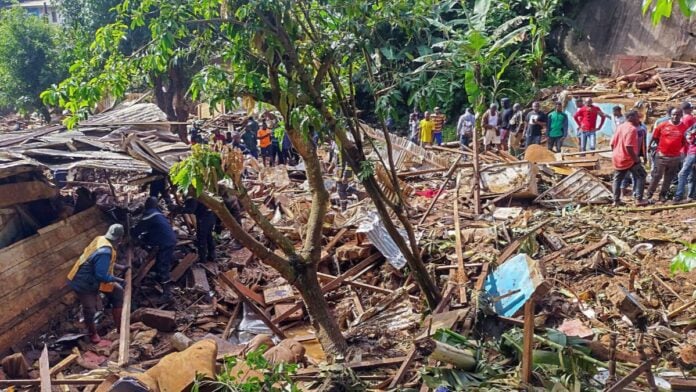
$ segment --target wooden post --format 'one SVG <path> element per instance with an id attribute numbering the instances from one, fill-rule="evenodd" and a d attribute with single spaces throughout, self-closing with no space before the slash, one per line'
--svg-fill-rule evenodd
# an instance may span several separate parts
<path id="1" fill-rule="evenodd" d="M 466 288 L 465 286 L 468 281 L 468 277 L 465 268 L 463 255 L 460 223 L 459 210 L 458 206 L 459 202 L 459 189 L 461 178 L 461 171 L 457 176 L 455 188 L 456 186 L 455 197 L 453 203 L 454 216 L 455 244 L 457 260 L 457 283 L 459 288 L 460 304 L 468 304 Z"/>
<path id="2" fill-rule="evenodd" d="M 118 366 L 121 367 L 128 365 L 129 359 L 130 333 L 130 321 L 132 289 L 132 261 L 133 251 L 132 246 L 130 243 L 130 225 L 131 223 L 130 216 L 128 213 L 126 220 L 126 240 L 129 241 L 126 253 L 126 265 L 128 268 L 124 278 L 125 282 L 124 295 L 124 299 L 121 318 L 119 345 Z"/>
<path id="3" fill-rule="evenodd" d="M 478 131 L 474 128 L 473 135 L 473 170 L 474 168 L 473 177 L 473 186 L 474 208 L 474 213 L 479 216 L 482 213 L 480 195 L 480 177 L 479 156 L 478 135 Z"/>
<path id="4" fill-rule="evenodd" d="M 52 392 L 51 384 L 49 364 L 47 346 L 44 344 L 43 350 L 39 359 L 40 387 L 41 392 Z"/>
<path id="5" fill-rule="evenodd" d="M 439 198 L 442 192 L 451 178 L 454 172 L 457 167 L 460 160 L 461 160 L 462 156 L 460 155 L 457 159 L 451 166 L 445 176 L 445 180 L 441 185 L 438 191 L 435 195 L 431 203 L 419 222 L 418 224 L 421 226 L 431 211 L 433 207 Z"/>
<path id="6" fill-rule="evenodd" d="M 534 325 L 534 298 L 533 296 L 525 303 L 524 310 L 524 323 L 522 363 L 522 372 L 521 376 L 523 384 L 530 384 L 531 380 L 533 356 Z"/>

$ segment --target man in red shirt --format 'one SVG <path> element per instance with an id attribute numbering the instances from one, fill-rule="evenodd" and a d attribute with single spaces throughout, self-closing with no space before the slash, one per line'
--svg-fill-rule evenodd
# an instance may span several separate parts
<path id="1" fill-rule="evenodd" d="M 681 202 L 684 198 L 684 194 L 686 190 L 686 184 L 690 176 L 690 188 L 688 198 L 691 200 L 696 200 L 696 170 L 694 170 L 694 163 L 696 163 L 696 127 L 692 127 L 696 124 L 696 119 L 692 114 L 692 104 L 685 101 L 682 105 L 682 109 L 684 113 L 681 122 L 687 129 L 685 136 L 687 146 L 686 149 L 686 155 L 681 168 L 678 174 L 678 184 L 674 199 L 675 202 Z"/>
<path id="2" fill-rule="evenodd" d="M 580 151 L 587 151 L 589 146 L 589 150 L 595 150 L 596 146 L 596 132 L 604 126 L 607 116 L 600 108 L 594 105 L 592 99 L 588 97 L 585 100 L 585 104 L 577 110 L 573 117 L 578 125 L 578 134 L 580 141 Z M 599 126 L 597 126 L 597 119 L 598 115 L 601 119 Z"/>
<path id="3" fill-rule="evenodd" d="M 647 198 L 651 199 L 660 181 L 663 181 L 659 196 L 660 201 L 666 201 L 667 193 L 671 184 L 681 167 L 681 161 L 682 151 L 686 146 L 685 132 L 687 128 L 681 121 L 682 117 L 682 110 L 678 108 L 673 108 L 670 113 L 670 121 L 666 121 L 660 124 L 655 128 L 652 139 L 651 144 L 657 144 L 657 155 L 655 159 L 655 169 L 654 174 L 647 192 Z"/>
<path id="4" fill-rule="evenodd" d="M 639 158 L 640 144 L 638 137 L 637 128 L 640 124 L 639 116 L 637 111 L 631 110 L 625 116 L 626 120 L 623 124 L 619 125 L 611 140 L 611 147 L 613 151 L 612 158 L 614 168 L 613 183 L 613 189 L 614 205 L 617 206 L 621 204 L 622 183 L 625 177 L 630 173 L 634 182 L 634 194 L 636 198 L 636 205 L 646 205 L 647 203 L 643 198 L 645 179 L 647 174 L 642 165 Z"/>

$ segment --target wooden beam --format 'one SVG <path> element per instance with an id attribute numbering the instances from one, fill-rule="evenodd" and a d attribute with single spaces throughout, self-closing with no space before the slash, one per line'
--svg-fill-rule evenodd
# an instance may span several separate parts
<path id="1" fill-rule="evenodd" d="M 243 292 L 238 289 L 231 279 L 224 274 L 220 274 L 218 277 L 221 281 L 237 293 L 237 294 L 250 308 L 253 312 L 257 314 L 266 325 L 281 339 L 285 339 L 287 337 L 280 328 L 266 315 L 264 311 L 257 306 L 256 303 L 246 296 L 245 296 Z"/>
<path id="2" fill-rule="evenodd" d="M 462 156 L 460 155 L 457 159 L 451 166 L 445 176 L 445 178 L 438 191 L 433 198 L 433 199 L 418 224 L 421 226 L 429 214 L 445 188 L 452 176 L 454 172 L 457 167 L 460 160 L 461 160 Z"/>
<path id="3" fill-rule="evenodd" d="M 52 385 L 71 385 L 75 386 L 94 385 L 98 385 L 104 382 L 106 379 L 89 379 L 85 378 L 83 379 L 72 379 L 50 380 Z M 41 379 L 16 379 L 14 380 L 0 380 L 0 387 L 6 387 L 23 385 L 24 386 L 37 386 L 41 385 Z"/>
<path id="4" fill-rule="evenodd" d="M 368 284 L 350 279 L 343 281 L 346 285 L 371 291 L 384 294 L 391 294 L 395 291 L 392 290 Z M 332 279 L 337 279 L 338 277 L 329 274 L 319 273 L 318 271 L 317 275 L 319 279 L 329 280 Z M 421 299 L 418 297 L 413 295 L 409 295 L 410 300 L 418 301 Z"/>
<path id="5" fill-rule="evenodd" d="M 182 258 L 179 263 L 174 269 L 171 273 L 171 281 L 174 282 L 178 281 L 193 264 L 198 260 L 198 256 L 194 253 L 189 253 Z"/>
<path id="6" fill-rule="evenodd" d="M 241 301 L 236 304 L 234 309 L 232 313 L 229 318 L 228 323 L 227 322 L 224 332 L 223 330 L 222 339 L 227 340 L 232 332 L 232 328 L 234 321 L 237 317 L 240 311 L 241 311 L 242 303 Z"/>
<path id="7" fill-rule="evenodd" d="M 611 387 L 606 390 L 606 392 L 619 392 L 624 390 L 624 388 L 632 382 L 639 376 L 643 373 L 649 370 L 651 366 L 651 361 L 647 361 L 636 368 L 623 378 Z"/>
<path id="8" fill-rule="evenodd" d="M 459 189 L 461 178 L 461 172 L 457 175 L 455 197 L 453 201 L 454 220 L 455 238 L 455 248 L 457 260 L 457 283 L 459 287 L 460 304 L 467 304 L 468 302 L 466 288 L 465 286 L 469 279 L 464 266 L 463 246 L 461 236 L 461 232 L 459 210 Z"/>
<path id="9" fill-rule="evenodd" d="M 475 215 L 479 216 L 482 212 L 481 206 L 480 187 L 480 167 L 479 156 L 478 135 L 478 131 L 474 128 L 473 135 L 473 176 L 472 180 L 473 184 L 472 190 L 473 194 L 474 210 Z"/>
<path id="10" fill-rule="evenodd" d="M 145 263 L 141 265 L 141 266 L 135 275 L 133 279 L 133 284 L 135 287 L 139 287 L 142 281 L 148 273 L 152 268 L 156 262 L 156 257 L 158 249 L 159 248 L 155 248 L 151 253 L 147 255 Z"/>
<path id="11" fill-rule="evenodd" d="M 64 370 L 79 358 L 79 350 L 77 353 L 73 352 L 57 364 L 50 368 L 50 376 L 54 376 Z M 73 351 L 77 350 L 76 347 Z"/>
<path id="12" fill-rule="evenodd" d="M 38 200 L 51 198 L 57 196 L 57 190 L 48 184 L 42 181 L 27 181 L 25 182 L 10 183 L 8 184 L 0 185 L 0 208 L 8 207 L 14 205 Z"/>
<path id="13" fill-rule="evenodd" d="M 532 369 L 533 363 L 533 352 L 534 330 L 534 299 L 533 296 L 528 299 L 524 306 L 524 324 L 523 341 L 522 364 L 521 378 L 523 383 L 528 385 L 531 384 Z"/>
<path id="14" fill-rule="evenodd" d="M 348 230 L 347 228 L 342 228 L 329 242 L 326 246 L 322 251 L 322 254 L 320 262 L 325 262 L 330 258 L 329 254 L 337 244 L 341 240 Z"/>
<path id="15" fill-rule="evenodd" d="M 365 259 L 322 287 L 322 293 L 325 294 L 341 286 L 344 281 L 356 274 L 382 257 L 381 253 L 375 253 Z M 296 304 L 281 315 L 276 316 L 272 321 L 276 323 L 283 321 L 303 306 L 301 302 Z"/>
<path id="16" fill-rule="evenodd" d="M 131 244 L 129 244 L 126 253 L 126 266 L 129 267 L 124 278 L 125 279 L 124 298 L 121 318 L 119 344 L 118 366 L 123 367 L 127 366 L 129 362 L 130 330 L 131 303 L 132 291 L 132 263 L 133 250 Z M 130 220 L 128 217 L 127 222 L 130 227 Z"/>
<path id="17" fill-rule="evenodd" d="M 51 382 L 49 364 L 48 353 L 47 346 L 44 344 L 43 350 L 39 359 L 40 385 L 41 392 L 51 392 Z"/>

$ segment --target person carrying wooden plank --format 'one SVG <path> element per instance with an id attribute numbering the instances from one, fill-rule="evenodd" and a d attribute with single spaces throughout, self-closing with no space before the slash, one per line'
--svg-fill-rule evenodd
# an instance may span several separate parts
<path id="1" fill-rule="evenodd" d="M 176 235 L 169 221 L 158 208 L 158 203 L 156 198 L 150 196 L 145 203 L 141 221 L 132 230 L 133 236 L 149 246 L 157 249 L 156 261 L 154 267 L 157 278 L 163 289 L 162 302 L 166 303 L 171 300 L 171 293 L 172 283 L 170 278 L 170 274 L 175 246 L 177 242 Z"/>
<path id="2" fill-rule="evenodd" d="M 105 294 L 110 303 L 114 322 L 118 329 L 120 325 L 124 293 L 123 289 L 124 279 L 115 276 L 113 272 L 117 269 L 124 271 L 128 268 L 116 263 L 117 255 L 117 248 L 124 235 L 124 227 L 118 223 L 110 226 L 106 234 L 95 238 L 85 249 L 72 268 L 67 277 L 69 287 L 75 291 L 83 309 L 84 321 L 89 334 L 89 338 L 92 343 L 98 343 L 100 340 L 94 320 L 98 298 L 100 292 Z"/>

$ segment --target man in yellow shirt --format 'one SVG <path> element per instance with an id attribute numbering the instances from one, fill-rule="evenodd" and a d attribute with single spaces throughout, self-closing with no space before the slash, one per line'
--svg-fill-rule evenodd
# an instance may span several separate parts
<path id="1" fill-rule="evenodd" d="M 435 126 L 434 122 L 431 119 L 430 113 L 426 111 L 424 115 L 424 119 L 420 123 L 420 137 L 421 145 L 432 145 L 433 130 Z"/>

